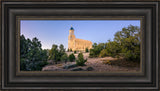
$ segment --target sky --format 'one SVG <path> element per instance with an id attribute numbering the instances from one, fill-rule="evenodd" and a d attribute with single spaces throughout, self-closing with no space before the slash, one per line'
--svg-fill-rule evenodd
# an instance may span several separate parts
<path id="1" fill-rule="evenodd" d="M 25 38 L 33 39 L 31 38 L 37 37 L 40 42 L 41 40 L 42 48 L 43 49 L 51 49 L 52 45 L 54 44 L 58 45 L 63 44 L 66 49 L 68 48 L 68 40 L 69 30 L 71 27 L 71 25 L 74 29 L 75 30 L 74 33 L 76 37 L 76 38 L 88 40 L 92 42 L 93 43 L 104 43 L 108 41 L 109 40 L 113 40 L 114 36 L 114 35 L 117 31 L 121 31 L 122 28 L 126 27 L 131 24 L 132 25 L 141 27 L 140 26 L 140 20 L 21 20 L 20 25 L 20 35 L 24 34 Z"/>

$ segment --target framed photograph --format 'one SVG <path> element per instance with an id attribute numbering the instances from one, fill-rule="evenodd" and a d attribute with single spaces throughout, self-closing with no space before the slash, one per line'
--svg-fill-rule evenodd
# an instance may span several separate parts
<path id="1" fill-rule="evenodd" d="M 35 71 L 43 71 L 52 72 L 54 71 L 59 72 L 70 71 L 68 72 L 75 71 L 100 72 L 142 72 L 142 63 L 140 60 L 141 51 L 140 49 L 141 45 L 141 41 L 140 37 L 141 33 L 140 27 L 142 20 L 128 20 L 104 20 L 109 18 L 103 18 L 103 20 L 93 20 L 86 20 L 90 18 L 78 18 L 81 19 L 87 19 L 85 20 L 56 20 L 53 18 L 51 18 L 55 20 L 40 20 L 38 18 L 19 18 L 18 21 L 18 25 L 20 25 L 20 38 L 17 38 L 20 40 L 18 44 L 20 44 L 20 63 L 18 60 L 18 71 L 24 72 Z M 73 23 L 75 27 L 69 26 Z M 116 25 L 118 29 L 113 29 Z M 120 26 L 122 29 L 118 32 Z M 86 39 L 79 39 L 84 37 Z M 77 38 L 78 35 L 81 38 Z M 34 20 L 34 19 L 38 19 L 39 20 Z"/>
<path id="2" fill-rule="evenodd" d="M 116 89 L 121 90 L 129 90 L 133 89 L 140 90 L 159 90 L 159 69 L 158 71 L 159 63 L 159 29 L 158 25 L 159 1 L 153 1 L 148 2 L 138 1 L 134 2 L 126 1 L 99 1 L 101 0 L 93 1 L 54 1 L 54 0 L 43 2 L 45 1 L 4 1 L 1 2 L 2 23 L 1 38 L 1 56 L 2 68 L 1 72 L 2 77 L 1 82 L 2 90 L 31 89 L 29 90 L 35 89 L 52 90 L 59 89 L 63 90 L 68 89 L 75 89 L 112 90 Z"/>

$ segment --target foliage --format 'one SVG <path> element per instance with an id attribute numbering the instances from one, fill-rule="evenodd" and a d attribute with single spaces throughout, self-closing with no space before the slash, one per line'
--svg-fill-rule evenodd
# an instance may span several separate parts
<path id="1" fill-rule="evenodd" d="M 114 40 L 120 44 L 121 50 L 121 56 L 125 58 L 127 60 L 136 61 L 140 61 L 140 41 L 141 43 L 140 36 L 140 31 L 139 27 L 130 25 L 131 26 L 126 27 L 128 28 L 123 28 L 122 31 L 116 33 L 115 36 Z"/>
<path id="2" fill-rule="evenodd" d="M 59 50 L 59 51 L 62 56 L 65 52 L 65 49 L 63 45 L 61 44 L 60 43 Z"/>
<path id="3" fill-rule="evenodd" d="M 30 39 L 26 39 L 23 34 L 22 36 L 21 34 L 20 39 L 20 70 L 27 71 L 32 70 L 30 71 L 34 71 L 41 70 L 43 66 L 47 65 L 48 64 L 47 61 L 48 56 L 47 54 L 47 50 L 42 50 L 40 41 L 38 41 L 38 39 L 36 37 L 31 40 Z"/>
<path id="4" fill-rule="evenodd" d="M 72 62 L 75 60 L 75 57 L 73 53 L 69 55 L 69 61 Z"/>
<path id="5" fill-rule="evenodd" d="M 49 52 L 49 60 L 54 60 L 57 65 L 57 61 L 59 61 L 59 57 L 58 46 L 53 44 L 51 50 Z"/>
<path id="6" fill-rule="evenodd" d="M 105 44 L 103 43 L 101 43 L 97 45 L 97 43 L 95 43 L 91 46 L 94 48 L 90 49 L 90 52 L 89 57 L 98 57 L 101 51 L 105 48 Z"/>
<path id="7" fill-rule="evenodd" d="M 77 52 L 75 49 L 74 53 L 76 54 Z"/>
<path id="8" fill-rule="evenodd" d="M 78 59 L 76 60 L 76 64 L 80 66 L 82 66 L 86 63 L 84 62 L 87 62 L 87 59 L 85 60 L 84 61 L 83 54 L 81 53 L 78 54 Z"/>
<path id="9" fill-rule="evenodd" d="M 89 57 L 104 57 L 108 56 L 117 57 L 122 57 L 127 60 L 134 61 L 140 61 L 140 44 L 141 40 L 140 35 L 140 28 L 136 26 L 129 25 L 127 28 L 122 28 L 122 30 L 115 33 L 114 38 L 113 42 L 112 40 L 111 42 L 109 39 L 107 43 L 102 43 L 98 44 L 94 43 L 92 46 L 92 49 L 90 51 Z"/>
<path id="10" fill-rule="evenodd" d="M 46 61 L 44 61 L 37 64 L 38 65 L 37 68 L 39 70 L 41 70 L 44 66 L 50 64 Z"/>
<path id="11" fill-rule="evenodd" d="M 68 59 L 68 57 L 66 53 L 64 53 L 61 58 L 61 60 L 65 62 L 65 65 L 67 63 Z"/>
<path id="12" fill-rule="evenodd" d="M 107 54 L 106 56 L 108 56 L 115 57 L 117 54 L 118 56 L 121 50 L 119 43 L 118 43 L 114 41 L 110 42 L 112 41 L 107 41 L 109 42 L 105 44 L 106 49 L 105 47 L 105 49 Z"/>
<path id="13" fill-rule="evenodd" d="M 59 49 L 57 45 L 53 44 L 51 50 L 49 52 L 49 60 L 52 60 L 57 64 L 58 61 L 64 61 L 60 58 L 65 54 L 65 49 L 63 45 L 61 44 L 59 47 Z"/>
<path id="14" fill-rule="evenodd" d="M 86 47 L 85 52 L 89 52 L 88 47 L 87 49 Z"/>
<path id="15" fill-rule="evenodd" d="M 110 56 L 110 55 L 107 50 L 108 49 L 104 49 L 100 52 L 99 57 L 103 57 Z"/>

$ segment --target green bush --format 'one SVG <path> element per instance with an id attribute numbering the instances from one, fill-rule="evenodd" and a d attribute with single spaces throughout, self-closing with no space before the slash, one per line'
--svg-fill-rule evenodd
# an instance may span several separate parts
<path id="1" fill-rule="evenodd" d="M 75 60 L 75 57 L 73 53 L 69 55 L 69 61 L 72 62 Z"/>
<path id="2" fill-rule="evenodd" d="M 105 44 L 103 43 L 98 44 L 98 46 L 95 42 L 92 46 L 92 49 L 90 49 L 89 57 L 98 57 L 101 51 L 105 48 Z"/>
<path id="3" fill-rule="evenodd" d="M 36 70 L 37 70 L 41 71 L 44 66 L 50 64 L 46 61 L 41 61 L 43 62 L 39 62 L 37 65 Z"/>
<path id="4" fill-rule="evenodd" d="M 92 57 L 96 57 L 94 50 L 95 49 L 90 49 L 89 57 L 92 58 Z"/>
<path id="5" fill-rule="evenodd" d="M 106 49 L 104 49 L 100 52 L 99 57 L 104 57 L 109 56 L 109 55 Z"/>
<path id="6" fill-rule="evenodd" d="M 75 49 L 74 53 L 76 54 L 77 52 Z"/>
<path id="7" fill-rule="evenodd" d="M 78 59 L 76 60 L 76 64 L 80 66 L 82 66 L 86 63 L 84 62 L 87 62 L 87 59 L 85 60 L 84 61 L 83 54 L 81 53 L 78 54 Z"/>
<path id="8" fill-rule="evenodd" d="M 64 53 L 61 58 L 61 61 L 64 61 L 65 63 L 66 64 L 68 60 L 68 57 L 66 53 Z"/>
<path id="9" fill-rule="evenodd" d="M 61 61 L 61 57 L 65 54 L 65 49 L 63 45 L 61 44 L 59 47 L 59 49 L 57 45 L 53 44 L 51 50 L 49 52 L 49 60 L 53 60 L 55 63 L 56 64 L 59 62 L 57 61 Z"/>
<path id="10" fill-rule="evenodd" d="M 22 58 L 20 61 L 20 70 L 26 71 L 27 70 L 26 67 L 27 69 L 27 64 L 28 64 L 26 60 Z"/>
<path id="11" fill-rule="evenodd" d="M 87 49 L 86 47 L 85 52 L 89 52 L 88 47 Z"/>
<path id="12" fill-rule="evenodd" d="M 27 40 L 24 35 L 21 35 L 20 38 L 20 55 L 21 53 L 20 58 L 20 70 L 25 71 L 40 71 L 42 68 L 43 67 L 48 64 L 47 62 L 48 56 L 48 52 L 47 50 L 43 50 L 41 47 L 41 43 L 36 37 L 31 40 L 28 38 Z"/>

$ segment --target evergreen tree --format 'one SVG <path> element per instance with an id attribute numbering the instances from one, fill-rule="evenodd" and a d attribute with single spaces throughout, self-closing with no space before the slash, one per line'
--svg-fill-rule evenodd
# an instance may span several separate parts
<path id="1" fill-rule="evenodd" d="M 76 64 L 80 66 L 83 66 L 87 60 L 88 59 L 84 60 L 83 55 L 84 54 L 80 53 L 78 55 L 78 59 L 76 60 Z"/>
<path id="2" fill-rule="evenodd" d="M 32 41 L 29 39 L 25 39 L 24 35 L 21 35 L 20 38 L 20 70 L 24 70 L 26 71 L 30 70 L 34 71 L 37 70 L 41 70 L 43 66 L 47 65 L 48 64 L 47 62 L 48 56 L 45 50 L 42 50 L 40 41 L 38 41 L 38 39 L 36 37 L 32 39 Z"/>
<path id="3" fill-rule="evenodd" d="M 66 53 L 64 53 L 61 58 L 61 60 L 65 62 L 65 65 L 67 63 L 68 59 L 68 57 Z"/>
<path id="4" fill-rule="evenodd" d="M 69 61 L 72 62 L 75 60 L 75 57 L 73 53 L 69 55 Z"/>

